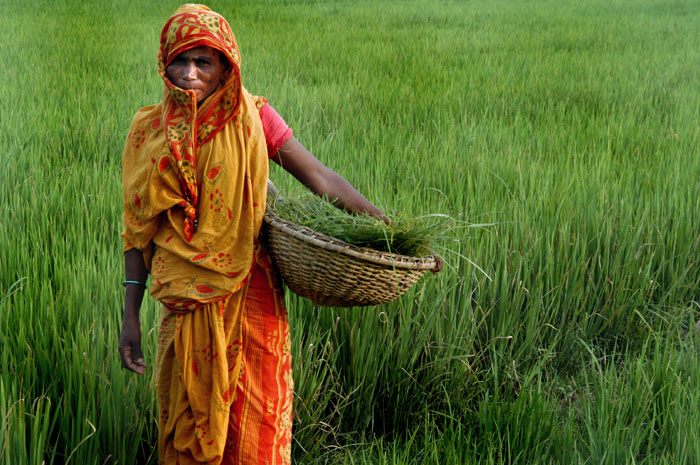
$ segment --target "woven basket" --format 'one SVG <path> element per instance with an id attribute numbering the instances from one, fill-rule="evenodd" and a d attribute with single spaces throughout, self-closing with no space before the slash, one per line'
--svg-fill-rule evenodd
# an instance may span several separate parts
<path id="1" fill-rule="evenodd" d="M 266 245 L 274 263 L 289 288 L 297 294 L 310 299 L 318 305 L 343 307 L 376 305 L 392 301 L 406 292 L 427 270 L 435 267 L 436 261 L 434 257 L 417 258 L 358 247 L 280 218 L 268 210 L 264 216 Z"/>

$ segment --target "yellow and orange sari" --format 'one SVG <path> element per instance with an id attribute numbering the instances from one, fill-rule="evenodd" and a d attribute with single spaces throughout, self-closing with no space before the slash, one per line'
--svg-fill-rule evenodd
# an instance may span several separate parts
<path id="1" fill-rule="evenodd" d="M 164 86 L 162 103 L 140 109 L 133 119 L 123 155 L 124 249 L 140 248 L 152 276 L 150 291 L 153 297 L 164 304 L 158 333 L 157 390 L 159 410 L 159 462 L 167 464 L 195 464 L 290 463 L 292 388 L 287 316 L 269 259 L 257 242 L 265 209 L 268 172 L 267 148 L 258 111 L 265 100 L 251 96 L 241 85 L 240 56 L 233 33 L 225 19 L 202 5 L 187 4 L 176 11 L 162 30 L 158 63 Z M 194 92 L 181 89 L 169 82 L 165 70 L 170 61 L 182 51 L 204 45 L 218 49 L 231 64 L 224 84 L 198 106 Z"/>

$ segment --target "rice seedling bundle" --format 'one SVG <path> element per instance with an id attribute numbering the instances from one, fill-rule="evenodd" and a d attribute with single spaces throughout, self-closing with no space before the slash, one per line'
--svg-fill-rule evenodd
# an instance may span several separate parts
<path id="1" fill-rule="evenodd" d="M 267 207 L 280 218 L 358 247 L 363 247 L 385 252 L 415 257 L 424 257 L 435 254 L 435 247 L 455 231 L 455 223 L 449 215 L 433 214 L 410 218 L 401 218 L 396 215 L 387 215 L 391 219 L 389 224 L 376 217 L 366 214 L 350 213 L 337 208 L 326 198 L 308 194 L 283 199 L 271 199 Z"/>

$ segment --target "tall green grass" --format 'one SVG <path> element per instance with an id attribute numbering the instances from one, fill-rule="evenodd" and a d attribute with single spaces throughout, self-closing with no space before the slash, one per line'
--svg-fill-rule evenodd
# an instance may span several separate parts
<path id="1" fill-rule="evenodd" d="M 315 155 L 344 176 L 377 205 L 414 216 L 436 212 L 465 217 L 471 224 L 442 273 L 428 277 L 395 303 L 362 309 L 325 309 L 287 293 L 293 336 L 295 392 L 294 456 L 298 463 L 396 464 L 533 463 L 700 463 L 698 444 L 700 280 L 700 129 L 700 67 L 699 4 L 695 1 L 496 2 L 407 1 L 387 2 L 215 2 L 209 5 L 229 18 L 242 51 L 244 83 L 252 93 L 265 95 Z M 141 313 L 149 372 L 143 379 L 121 370 L 116 349 L 122 302 L 120 156 L 133 111 L 160 99 L 161 85 L 155 64 L 160 27 L 178 5 L 121 1 L 87 3 L 34 1 L 27 4 L 0 2 L 0 228 L 0 463 L 156 464 L 153 374 L 157 305 L 148 298 Z M 282 192 L 298 192 L 301 186 L 275 166 L 270 175 Z"/>

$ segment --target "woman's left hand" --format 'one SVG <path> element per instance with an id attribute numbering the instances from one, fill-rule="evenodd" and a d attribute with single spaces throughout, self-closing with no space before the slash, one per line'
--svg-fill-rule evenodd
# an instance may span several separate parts
<path id="1" fill-rule="evenodd" d="M 435 257 L 436 263 L 435 267 L 430 270 L 433 274 L 440 272 L 443 266 L 444 262 L 442 258 L 436 255 Z"/>

